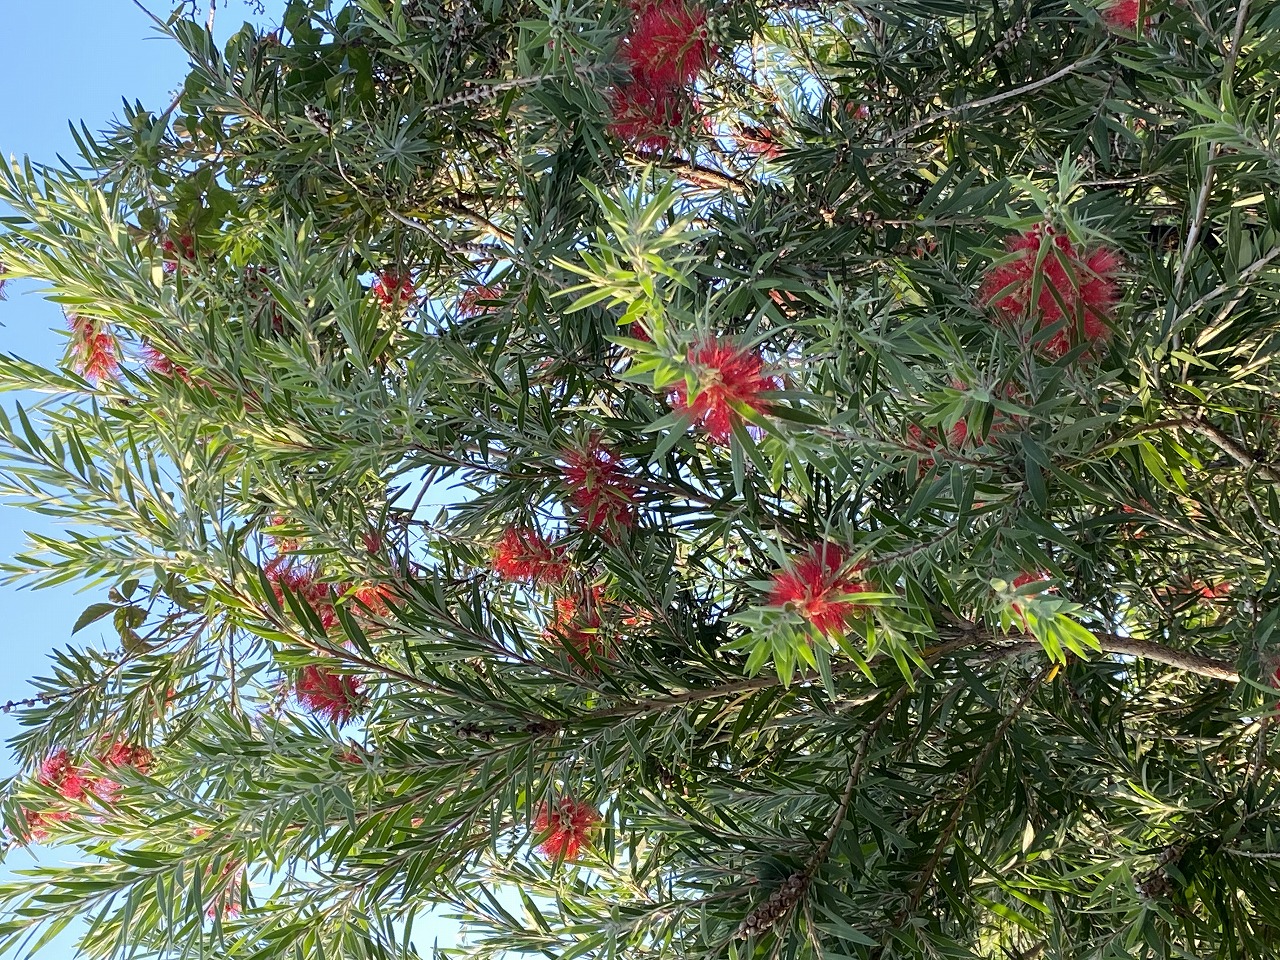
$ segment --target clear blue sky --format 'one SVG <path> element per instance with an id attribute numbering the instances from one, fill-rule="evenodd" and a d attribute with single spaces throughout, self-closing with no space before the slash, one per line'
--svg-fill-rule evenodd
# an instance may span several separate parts
<path id="1" fill-rule="evenodd" d="M 167 105 L 186 73 L 186 60 L 174 43 L 159 35 L 146 15 L 128 0 L 5 0 L 0 35 L 0 153 L 5 157 L 29 155 L 36 162 L 56 162 L 58 153 L 74 162 L 75 153 L 67 122 L 83 120 L 92 131 L 120 113 L 122 97 L 160 111 Z M 0 650 L 5 668 L 0 676 L 0 702 L 28 696 L 26 678 L 44 673 L 48 651 L 67 642 L 76 615 L 95 598 L 67 587 L 35 591 L 0 585 Z M 31 285 L 9 284 L 8 300 L 0 303 L 0 349 L 46 364 L 57 363 L 65 341 L 52 329 L 64 325 L 60 310 L 39 298 Z M 38 517 L 7 505 L 0 505 L 0 555 L 12 557 L 23 543 L 23 531 L 42 527 Z M 240 0 L 219 0 L 215 32 L 222 42 L 252 14 Z M 71 960 L 75 954 L 70 930 L 38 955 L 49 960 Z M 30 857 L 16 850 L 0 870 L 0 877 L 30 864 Z M 7 740 L 17 729 L 12 717 L 0 715 L 0 738 Z M 266 21 L 278 20 L 283 0 L 266 0 Z M 7 751 L 0 748 L 0 769 L 6 776 L 15 770 Z M 167 0 L 147 0 L 149 7 L 163 17 L 168 12 Z M 76 640 L 99 642 L 93 627 Z M 0 400 L 8 411 L 16 398 L 4 395 Z M 51 850 L 37 856 L 56 856 Z"/>

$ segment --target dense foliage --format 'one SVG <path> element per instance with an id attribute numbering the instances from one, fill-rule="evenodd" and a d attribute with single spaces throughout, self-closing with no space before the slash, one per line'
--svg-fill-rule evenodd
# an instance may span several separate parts
<path id="1" fill-rule="evenodd" d="M 2 811 L 13 844 L 51 846 L 49 862 L 0 889 L 0 945 L 15 950 L 84 917 L 84 956 L 406 957 L 428 948 L 422 918 L 435 909 L 465 921 L 460 956 L 1262 958 L 1280 937 L 1275 730 L 1280 456 L 1280 7 L 1243 0 L 1074 0 L 712 3 L 707 0 L 290 0 L 280 31 L 241 30 L 219 50 L 203 22 L 179 10 L 164 26 L 190 56 L 191 72 L 167 110 L 134 105 L 103 134 L 80 127 L 81 167 L 12 164 L 0 172 L 0 262 L 7 280 L 38 279 L 69 316 L 64 367 L 0 358 L 0 384 L 44 396 L 0 419 L 4 494 L 63 525 L 4 566 L 13 582 L 103 588 L 26 708 Z"/>

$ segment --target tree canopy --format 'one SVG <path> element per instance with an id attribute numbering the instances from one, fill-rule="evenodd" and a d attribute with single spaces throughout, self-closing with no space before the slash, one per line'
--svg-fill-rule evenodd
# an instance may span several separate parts
<path id="1" fill-rule="evenodd" d="M 41 395 L 0 414 L 0 494 L 57 522 L 2 568 L 10 581 L 38 588 L 72 582 L 105 590 L 19 711 L 24 730 L 11 744 L 24 771 L 0 789 L 9 845 L 52 846 L 52 860 L 0 887 L 0 950 L 24 952 L 80 917 L 84 957 L 407 958 L 431 951 L 422 927 L 433 910 L 464 923 L 450 957 L 1259 958 L 1280 940 L 1280 837 L 1275 829 L 1280 493 L 1280 7 L 1244 0 L 829 1 L 289 0 L 278 31 L 243 27 L 221 50 L 189 4 L 158 24 L 191 58 L 171 104 L 130 104 L 106 131 L 75 127 L 81 158 L 67 165 L 8 162 L 0 172 L 0 277 L 36 280 L 68 315 L 63 366 L 0 357 L 0 386 Z"/>

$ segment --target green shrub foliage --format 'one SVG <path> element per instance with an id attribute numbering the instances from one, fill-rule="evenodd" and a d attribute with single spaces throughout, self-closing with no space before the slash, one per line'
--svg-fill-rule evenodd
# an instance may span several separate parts
<path id="1" fill-rule="evenodd" d="M 431 953 L 433 915 L 463 922 L 452 957 L 1225 958 L 1269 957 L 1280 940 L 1280 781 L 1274 771 L 1280 460 L 1280 8 L 1256 0 L 764 1 L 748 0 L 290 0 L 278 31 L 243 27 L 221 50 L 188 5 L 160 24 L 192 64 L 171 105 L 130 105 L 107 131 L 77 128 L 78 164 L 7 163 L 0 173 L 0 259 L 8 282 L 37 282 L 68 314 L 66 363 L 53 370 L 13 355 L 0 359 L 0 384 L 15 392 L 0 423 L 0 490 L 55 523 L 3 567 L 13 583 L 96 585 L 100 592 L 26 706 L 2 806 L 11 846 L 45 847 L 41 865 L 0 887 L 0 946 L 21 953 L 81 917 L 84 957 L 402 958 Z"/>

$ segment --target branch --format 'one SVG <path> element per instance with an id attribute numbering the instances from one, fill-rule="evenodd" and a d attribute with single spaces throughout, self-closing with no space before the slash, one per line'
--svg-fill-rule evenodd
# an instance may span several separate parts
<path id="1" fill-rule="evenodd" d="M 693 162 L 683 161 L 665 161 L 664 166 L 680 175 L 695 185 L 707 189 L 722 189 L 741 194 L 745 191 L 745 184 L 739 179 Z"/>
<path id="2" fill-rule="evenodd" d="M 1107 633 L 1094 633 L 1104 653 L 1151 661 L 1174 667 L 1182 671 L 1211 679 L 1234 683 L 1239 682 L 1240 676 L 1234 665 L 1226 661 L 1168 647 L 1155 641 L 1143 640 Z M 1041 651 L 1041 643 L 1026 634 L 1009 637 L 1015 642 L 983 652 L 983 658 L 991 660 L 1005 659 Z M 988 634 L 987 640 L 997 639 Z"/>
<path id="3" fill-rule="evenodd" d="M 1214 164 L 1221 150 L 1221 144 L 1215 140 L 1209 147 L 1205 170 L 1192 221 L 1190 225 L 1175 279 L 1173 294 L 1175 301 L 1180 297 L 1184 287 L 1186 273 L 1206 219 L 1209 198 L 1216 168 Z M 1230 85 L 1249 11 L 1249 0 L 1241 0 L 1238 10 L 1230 47 L 1226 52 L 1226 59 L 1220 84 L 1219 104 L 1224 106 L 1226 99 L 1225 94 Z"/>
<path id="4" fill-rule="evenodd" d="M 1068 65 L 1043 78 L 1004 92 L 944 109 L 928 116 L 913 124 L 889 134 L 884 143 L 892 143 L 951 115 L 967 110 L 987 106 L 1028 93 L 1050 84 L 1096 61 L 1099 55 L 1096 54 Z"/>
<path id="5" fill-rule="evenodd" d="M 1242 466 L 1253 470 L 1271 482 L 1280 483 L 1280 469 L 1267 463 L 1258 460 L 1235 440 L 1204 419 L 1196 419 L 1186 422 L 1187 429 L 1199 434 L 1207 439 Z"/>

